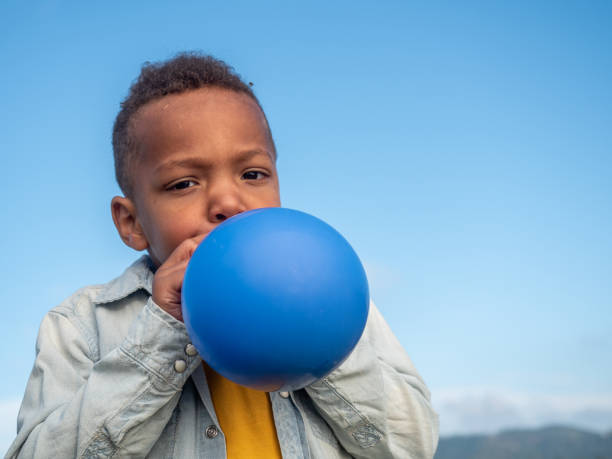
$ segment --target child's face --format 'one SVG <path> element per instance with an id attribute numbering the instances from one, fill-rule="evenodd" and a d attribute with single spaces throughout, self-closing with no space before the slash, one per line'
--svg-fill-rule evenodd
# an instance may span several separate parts
<path id="1" fill-rule="evenodd" d="M 136 229 L 140 231 L 150 254 L 157 266 L 163 263 L 175 248 L 185 239 L 208 233 L 221 222 L 238 213 L 255 208 L 280 206 L 279 184 L 275 163 L 275 153 L 264 116 L 255 102 L 246 95 L 217 88 L 206 88 L 163 97 L 142 107 L 132 119 L 133 134 L 138 148 L 135 163 L 131 167 L 134 188 L 133 199 Z"/>

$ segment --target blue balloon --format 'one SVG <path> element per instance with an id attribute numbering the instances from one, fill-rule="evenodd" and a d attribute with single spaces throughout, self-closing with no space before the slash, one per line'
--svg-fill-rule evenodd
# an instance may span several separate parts
<path id="1" fill-rule="evenodd" d="M 334 228 L 309 214 L 285 208 L 263 208 L 241 213 L 227 220 L 215 228 L 196 249 L 187 267 L 182 287 L 182 313 L 189 335 L 202 358 L 217 372 L 236 383 L 259 390 L 267 391 L 300 389 L 326 376 L 346 359 L 363 333 L 369 310 L 369 288 L 364 268 L 352 247 Z"/>

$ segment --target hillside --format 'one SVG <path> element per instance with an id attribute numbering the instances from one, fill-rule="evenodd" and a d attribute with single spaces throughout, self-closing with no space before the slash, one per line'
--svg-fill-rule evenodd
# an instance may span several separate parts
<path id="1" fill-rule="evenodd" d="M 527 459 L 595 459 L 612 458 L 612 432 L 602 435 L 569 427 L 557 426 L 553 426 L 532 430 L 510 430 L 491 435 L 472 435 L 445 437 L 441 438 L 435 459 Z"/>

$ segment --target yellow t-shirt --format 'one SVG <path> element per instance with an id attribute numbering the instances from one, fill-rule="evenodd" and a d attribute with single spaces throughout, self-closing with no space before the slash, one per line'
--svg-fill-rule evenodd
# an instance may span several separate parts
<path id="1" fill-rule="evenodd" d="M 274 422 L 270 400 L 267 393 L 248 388 L 237 384 L 220 375 L 204 363 L 204 368 L 216 413 L 221 429 L 225 435 L 227 456 L 228 459 L 246 458 L 253 459 L 282 459 L 280 448 Z"/>

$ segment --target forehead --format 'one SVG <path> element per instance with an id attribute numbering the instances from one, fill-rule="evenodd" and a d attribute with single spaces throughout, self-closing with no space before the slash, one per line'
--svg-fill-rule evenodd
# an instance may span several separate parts
<path id="1" fill-rule="evenodd" d="M 227 147 L 233 144 L 239 149 L 241 143 L 252 142 L 263 144 L 270 153 L 274 153 L 274 148 L 265 116 L 255 100 L 243 93 L 219 88 L 204 88 L 177 94 L 172 94 L 153 101 L 140 108 L 133 117 L 130 124 L 130 134 L 136 151 L 142 154 L 158 150 L 168 151 L 176 148 L 211 147 Z M 140 160 L 147 159 L 141 156 Z"/>
<path id="2" fill-rule="evenodd" d="M 246 110 L 251 109 L 260 112 L 258 105 L 251 97 L 244 93 L 227 89 L 215 87 L 206 87 L 197 89 L 189 90 L 180 93 L 167 95 L 147 103 L 138 110 L 134 119 L 141 119 L 145 116 L 165 115 L 170 114 L 178 110 L 185 113 L 193 112 L 195 110 L 207 109 L 217 110 L 225 107 Z"/>
<path id="3" fill-rule="evenodd" d="M 160 131 L 183 130 L 195 122 L 202 129 L 208 125 L 223 124 L 232 121 L 245 121 L 251 124 L 255 128 L 267 127 L 267 123 L 264 115 L 257 103 L 248 95 L 234 91 L 220 88 L 209 87 L 184 92 L 177 94 L 171 94 L 150 102 L 141 107 L 133 116 L 130 125 L 132 134 L 139 137 L 143 134 L 149 134 L 153 131 Z"/>

